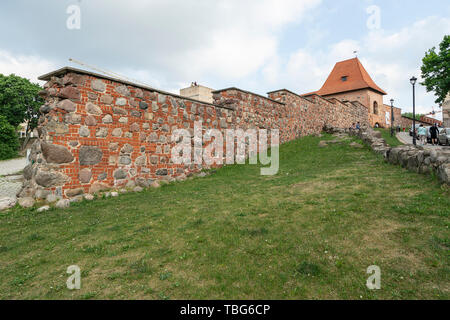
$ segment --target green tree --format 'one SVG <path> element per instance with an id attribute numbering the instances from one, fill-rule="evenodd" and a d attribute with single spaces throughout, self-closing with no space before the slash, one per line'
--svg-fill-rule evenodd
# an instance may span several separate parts
<path id="1" fill-rule="evenodd" d="M 3 160 L 13 158 L 17 156 L 19 145 L 18 136 L 16 131 L 14 127 L 7 121 L 6 117 L 0 115 L 0 160 Z"/>
<path id="2" fill-rule="evenodd" d="M 439 46 L 439 53 L 436 52 L 436 48 L 434 47 L 428 51 L 422 61 L 423 63 L 421 68 L 422 74 L 422 78 L 425 80 L 421 84 L 426 86 L 427 92 L 433 91 L 437 97 L 436 103 L 440 105 L 442 104 L 447 94 L 450 90 L 450 35 L 446 35 Z"/>
<path id="3" fill-rule="evenodd" d="M 16 128 L 23 122 L 27 122 L 26 135 L 27 137 L 24 142 L 25 146 L 31 133 L 37 126 L 39 114 L 39 109 L 43 102 L 38 93 L 43 89 L 37 84 L 31 83 L 29 80 L 12 74 L 8 76 L 0 75 L 0 115 L 4 116 L 11 125 Z"/>
<path id="4" fill-rule="evenodd" d="M 413 113 L 411 112 L 410 112 L 401 113 L 403 114 L 401 115 L 412 119 L 413 117 Z M 416 120 L 420 120 L 420 119 L 423 114 L 415 114 L 415 116 Z"/>

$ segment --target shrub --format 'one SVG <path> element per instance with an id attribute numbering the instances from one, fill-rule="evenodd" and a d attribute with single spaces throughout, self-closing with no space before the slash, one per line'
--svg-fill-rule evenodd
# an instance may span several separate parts
<path id="1" fill-rule="evenodd" d="M 0 115 L 0 160 L 4 160 L 13 158 L 18 156 L 19 143 L 18 136 L 14 127 L 11 125 L 9 123 L 5 117 Z"/>

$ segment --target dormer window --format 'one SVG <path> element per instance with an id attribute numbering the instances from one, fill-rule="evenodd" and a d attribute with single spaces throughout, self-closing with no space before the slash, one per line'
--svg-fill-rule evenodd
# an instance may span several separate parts
<path id="1" fill-rule="evenodd" d="M 343 82 L 347 81 L 348 77 L 349 76 L 342 76 L 341 79 Z"/>

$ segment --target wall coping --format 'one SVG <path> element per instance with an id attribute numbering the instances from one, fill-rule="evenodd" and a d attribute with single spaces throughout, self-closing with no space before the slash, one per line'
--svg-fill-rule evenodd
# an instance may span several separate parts
<path id="1" fill-rule="evenodd" d="M 81 69 L 80 69 L 67 66 L 43 75 L 37 79 L 44 81 L 49 81 L 53 77 L 59 77 L 66 74 L 71 72 L 90 76 L 99 78 L 124 84 L 143 89 L 163 94 L 177 98 L 186 100 L 198 103 L 226 109 L 233 109 L 231 108 L 190 98 L 182 96 L 144 85 L 121 79 Z"/>
<path id="2" fill-rule="evenodd" d="M 299 94 L 296 93 L 287 89 L 280 89 L 278 90 L 267 92 L 267 94 L 277 93 L 278 92 L 285 91 L 298 97 L 306 101 L 310 101 L 308 100 L 304 97 Z"/>
<path id="3" fill-rule="evenodd" d="M 224 91 L 235 90 L 248 94 L 254 95 L 259 97 L 282 105 L 286 105 L 287 104 L 279 101 L 277 101 L 259 94 L 248 91 L 234 87 L 230 87 L 228 88 L 222 89 L 213 91 L 212 93 L 220 93 Z"/>
<path id="4" fill-rule="evenodd" d="M 429 123 L 419 120 L 415 119 L 415 122 L 418 123 L 429 125 L 430 125 Z M 414 121 L 414 119 L 403 115 L 401 117 L 409 120 Z"/>

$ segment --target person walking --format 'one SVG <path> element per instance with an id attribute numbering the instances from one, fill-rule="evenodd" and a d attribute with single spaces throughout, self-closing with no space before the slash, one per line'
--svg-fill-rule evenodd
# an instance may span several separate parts
<path id="1" fill-rule="evenodd" d="M 419 139 L 422 145 L 425 145 L 427 142 L 427 129 L 421 124 L 418 129 L 418 133 Z"/>
<path id="2" fill-rule="evenodd" d="M 430 133 L 431 139 L 433 146 L 438 144 L 437 140 L 439 132 L 439 130 L 436 123 L 430 128 Z"/>

